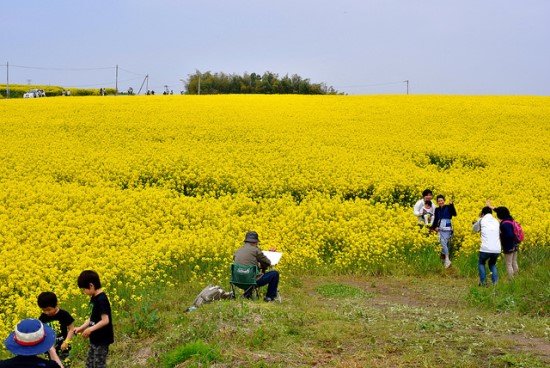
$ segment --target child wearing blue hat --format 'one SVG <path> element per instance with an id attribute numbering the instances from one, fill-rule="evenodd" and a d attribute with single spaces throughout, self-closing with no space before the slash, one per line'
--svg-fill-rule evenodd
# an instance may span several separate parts
<path id="1" fill-rule="evenodd" d="M 15 329 L 4 342 L 5 348 L 16 356 L 6 360 L 0 361 L 0 368 L 32 368 L 36 367 L 53 368 L 63 368 L 61 362 L 57 362 L 52 360 L 48 360 L 38 357 L 39 354 L 45 353 L 53 349 L 56 338 L 55 332 L 48 326 L 36 319 L 24 319 L 18 323 Z"/>

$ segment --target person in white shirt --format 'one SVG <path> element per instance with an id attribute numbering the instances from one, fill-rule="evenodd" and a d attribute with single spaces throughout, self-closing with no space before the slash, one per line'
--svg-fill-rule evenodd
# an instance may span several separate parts
<path id="1" fill-rule="evenodd" d="M 425 226 L 431 226 L 433 222 L 433 214 L 434 216 L 436 205 L 432 202 L 433 196 L 432 190 L 427 189 L 422 192 L 423 198 L 417 201 L 414 206 L 413 211 L 414 215 L 418 217 L 418 224 L 421 228 Z M 426 202 L 430 203 L 430 210 L 424 209 Z M 425 219 L 429 218 L 427 223 Z M 430 215 L 426 216 L 427 212 Z"/>
<path id="2" fill-rule="evenodd" d="M 487 206 L 482 209 L 479 219 L 475 222 L 473 224 L 472 228 L 474 232 L 480 232 L 481 244 L 479 253 L 478 268 L 480 281 L 479 286 L 486 286 L 486 268 L 485 264 L 488 262 L 489 269 L 491 273 L 491 280 L 494 285 L 498 280 L 498 274 L 496 266 L 496 263 L 501 251 L 500 236 L 500 224 L 498 220 L 493 217 L 491 208 Z"/>

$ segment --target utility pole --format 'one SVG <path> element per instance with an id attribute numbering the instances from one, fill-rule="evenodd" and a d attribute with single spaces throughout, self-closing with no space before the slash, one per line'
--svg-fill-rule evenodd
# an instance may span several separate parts
<path id="1" fill-rule="evenodd" d="M 148 88 L 148 75 L 146 75 L 141 85 L 137 94 L 139 95 L 142 89 L 143 85 L 147 82 L 146 92 L 147 94 Z"/>
<path id="2" fill-rule="evenodd" d="M 118 95 L 118 63 L 116 66 L 116 78 L 115 91 L 115 95 Z"/>
<path id="3" fill-rule="evenodd" d="M 405 80 L 404 82 L 406 83 L 406 94 L 409 95 L 409 80 Z"/>
<path id="4" fill-rule="evenodd" d="M 179 79 L 183 84 L 183 88 L 181 92 L 181 94 L 184 94 L 185 88 L 185 80 L 183 79 Z"/>
<path id="5" fill-rule="evenodd" d="M 6 81 L 6 98 L 10 98 L 9 81 L 9 62 L 7 62 L 6 67 L 7 72 Z"/>

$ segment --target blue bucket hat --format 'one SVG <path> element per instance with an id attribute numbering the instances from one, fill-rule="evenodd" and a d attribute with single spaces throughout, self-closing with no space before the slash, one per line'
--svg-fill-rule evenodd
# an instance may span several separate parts
<path id="1" fill-rule="evenodd" d="M 29 356 L 41 354 L 46 352 L 54 345 L 56 337 L 54 330 L 37 319 L 24 319 L 17 324 L 14 332 L 12 332 L 4 342 L 6 349 L 16 355 Z"/>
<path id="2" fill-rule="evenodd" d="M 253 231 L 250 231 L 246 233 L 246 234 L 244 242 L 254 243 L 258 243 L 260 242 L 257 232 Z"/>

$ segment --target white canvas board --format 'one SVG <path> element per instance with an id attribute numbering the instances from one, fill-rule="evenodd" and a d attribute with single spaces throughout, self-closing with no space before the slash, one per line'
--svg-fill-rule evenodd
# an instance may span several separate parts
<path id="1" fill-rule="evenodd" d="M 266 251 L 262 251 L 271 262 L 272 267 L 273 266 L 278 264 L 283 254 L 282 252 Z"/>

